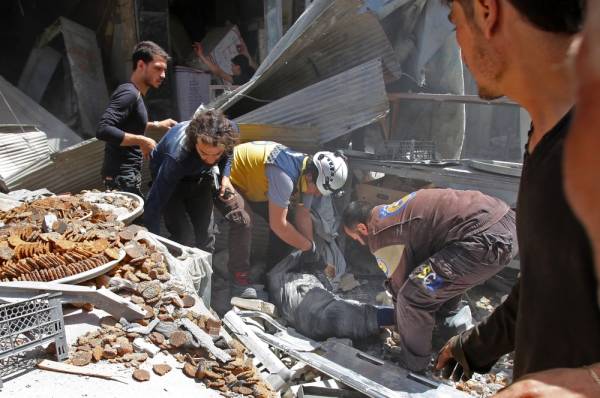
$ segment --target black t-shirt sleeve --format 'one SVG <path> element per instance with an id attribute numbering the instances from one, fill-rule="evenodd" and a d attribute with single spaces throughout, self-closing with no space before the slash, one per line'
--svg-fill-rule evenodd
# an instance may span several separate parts
<path id="1" fill-rule="evenodd" d="M 464 332 L 461 336 L 463 350 L 471 368 L 473 370 L 479 373 L 487 373 L 502 355 L 512 352 L 515 348 L 517 315 L 519 302 L 520 279 L 518 280 L 511 292 L 503 303 L 495 309 L 493 313 L 487 318 L 474 327 Z"/>
<path id="2" fill-rule="evenodd" d="M 138 98 L 139 93 L 131 89 L 123 88 L 119 88 L 112 95 L 109 105 L 102 116 L 98 125 L 96 136 L 99 139 L 113 144 L 120 145 L 126 132 L 120 127 L 131 111 Z"/>

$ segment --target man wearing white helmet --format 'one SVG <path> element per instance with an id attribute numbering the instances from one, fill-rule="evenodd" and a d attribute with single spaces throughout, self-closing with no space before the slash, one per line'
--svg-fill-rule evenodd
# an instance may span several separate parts
<path id="1" fill-rule="evenodd" d="M 270 229 L 267 260 L 268 270 L 288 254 L 291 248 L 301 250 L 306 261 L 316 261 L 317 255 L 313 238 L 312 221 L 310 215 L 310 207 L 314 197 L 331 195 L 339 192 L 346 182 L 348 170 L 345 160 L 340 154 L 323 151 L 311 156 L 291 150 L 283 145 L 268 141 L 256 141 L 239 145 L 235 148 L 231 174 L 231 182 L 242 198 L 236 205 L 250 216 L 237 218 L 238 222 L 230 221 L 229 246 L 229 270 L 233 276 L 234 286 L 238 288 L 250 285 L 249 278 L 252 226 L 255 214 L 261 215 L 269 224 Z M 241 289 L 246 292 L 245 296 L 251 296 L 253 292 L 249 289 Z M 287 221 L 289 216 L 294 222 Z"/>

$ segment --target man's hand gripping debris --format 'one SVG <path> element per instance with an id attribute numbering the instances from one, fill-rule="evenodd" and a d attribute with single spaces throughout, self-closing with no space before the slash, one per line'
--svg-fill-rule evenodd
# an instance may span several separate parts
<path id="1" fill-rule="evenodd" d="M 214 205 L 228 221 L 245 225 L 249 224 L 250 220 L 249 214 L 244 210 L 241 197 L 232 188 L 224 187 L 223 191 L 219 178 L 219 172 L 218 167 L 214 166 L 211 170 L 213 179 L 214 195 Z"/>

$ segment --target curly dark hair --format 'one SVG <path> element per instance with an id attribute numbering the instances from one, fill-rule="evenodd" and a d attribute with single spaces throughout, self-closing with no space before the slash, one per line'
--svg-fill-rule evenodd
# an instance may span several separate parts
<path id="1" fill-rule="evenodd" d="M 508 0 L 520 13 L 539 29 L 548 32 L 570 34 L 575 34 L 581 31 L 583 24 L 585 14 L 586 0 Z M 468 18 L 473 16 L 473 0 L 440 0 L 449 6 L 453 1 L 457 1 L 462 5 Z"/>
<path id="2" fill-rule="evenodd" d="M 238 144 L 239 140 L 239 132 L 237 127 L 234 123 L 227 119 L 221 111 L 212 109 L 200 110 L 196 112 L 186 129 L 187 145 L 187 149 L 191 152 L 195 152 L 198 140 L 205 144 L 216 147 L 223 146 L 226 152 L 232 151 L 234 146 Z"/>

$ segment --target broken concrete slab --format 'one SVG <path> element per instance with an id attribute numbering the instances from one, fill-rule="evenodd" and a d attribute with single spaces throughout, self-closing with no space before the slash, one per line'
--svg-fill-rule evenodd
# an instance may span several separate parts
<path id="1" fill-rule="evenodd" d="M 257 299 L 245 299 L 237 297 L 231 297 L 231 305 L 243 309 L 263 312 L 268 315 L 273 316 L 275 315 L 276 309 L 274 304 Z"/>

